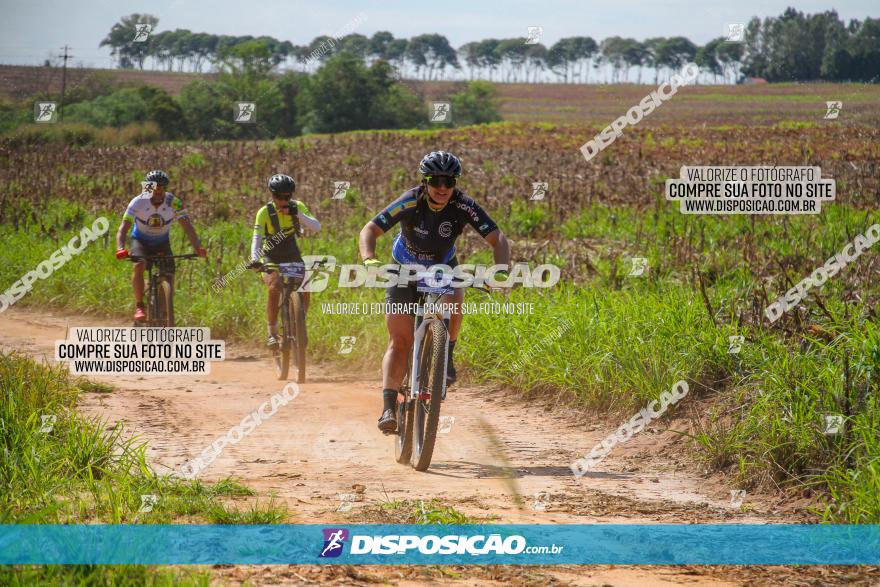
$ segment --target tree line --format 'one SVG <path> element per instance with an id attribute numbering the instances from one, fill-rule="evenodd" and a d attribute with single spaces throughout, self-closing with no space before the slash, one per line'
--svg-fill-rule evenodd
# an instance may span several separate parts
<path id="1" fill-rule="evenodd" d="M 236 57 L 220 63 L 218 74 L 188 83 L 176 97 L 156 86 L 121 82 L 111 72 L 98 70 L 72 86 L 65 95 L 62 125 L 32 123 L 34 101 L 59 99 L 47 91 L 15 100 L 0 97 L 0 143 L 5 138 L 14 144 L 53 141 L 81 144 L 103 141 L 136 142 L 182 139 L 262 139 L 297 136 L 310 133 L 330 133 L 358 130 L 437 127 L 418 87 L 398 82 L 390 63 L 380 60 L 368 65 L 350 53 L 342 52 L 329 58 L 312 74 L 293 71 L 278 73 L 266 65 L 261 52 L 251 54 L 243 50 Z M 490 82 L 477 80 L 459 84 L 443 97 L 450 102 L 454 115 L 450 124 L 456 126 L 493 122 L 501 119 L 496 89 Z M 239 122 L 236 116 L 240 101 L 253 104 L 254 118 L 246 123 Z"/>
<path id="2" fill-rule="evenodd" d="M 147 24 L 155 32 L 159 19 L 153 15 L 133 14 L 120 19 L 99 46 L 108 46 L 120 67 L 174 71 L 218 71 L 224 64 L 258 61 L 266 71 L 278 66 L 314 73 L 326 59 L 339 52 L 346 52 L 368 65 L 381 60 L 392 64 L 398 76 L 427 80 L 447 79 L 452 75 L 492 81 L 535 82 L 551 79 L 566 83 L 650 81 L 643 71 L 653 72 L 653 81 L 686 63 L 695 61 L 706 79 L 733 83 L 747 76 L 764 78 L 770 81 L 807 81 L 812 80 L 877 82 L 880 78 L 880 19 L 852 20 L 845 25 L 834 10 L 809 15 L 789 7 L 780 17 L 752 18 L 745 28 L 741 43 L 718 37 L 701 46 L 682 36 L 649 38 L 643 41 L 613 36 L 598 42 L 589 36 L 565 37 L 548 47 L 538 42 L 529 44 L 525 37 L 473 41 L 454 49 L 444 35 L 433 33 L 398 39 L 385 30 L 368 37 L 355 32 L 341 37 L 318 36 L 305 46 L 269 37 L 216 35 L 179 29 L 151 33 L 144 42 L 133 42 L 139 25 Z"/>

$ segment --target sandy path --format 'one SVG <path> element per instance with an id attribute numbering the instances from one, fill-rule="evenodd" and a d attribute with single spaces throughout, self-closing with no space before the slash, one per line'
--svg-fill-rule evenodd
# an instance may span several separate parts
<path id="1" fill-rule="evenodd" d="M 687 428 L 687 421 L 663 423 L 616 447 L 597 471 L 576 482 L 567 466 L 620 423 L 559 408 L 506 398 L 500 389 L 462 385 L 452 387 L 442 413 L 456 418 L 450 432 L 440 435 L 430 470 L 423 474 L 393 461 L 393 437 L 385 437 L 374 428 L 380 405 L 380 375 L 335 374 L 331 364 L 310 368 L 308 383 L 300 385 L 301 394 L 235 445 L 227 446 L 200 476 L 209 482 L 233 475 L 262 494 L 271 493 L 288 504 L 294 523 L 371 522 L 369 506 L 390 500 L 439 498 L 464 513 L 502 523 L 787 522 L 807 520 L 802 505 L 767 496 L 746 496 L 746 508 L 734 507 L 724 480 L 699 474 L 680 437 L 662 428 Z M 115 422 L 124 421 L 127 430 L 149 442 L 151 459 L 158 472 L 169 472 L 195 456 L 285 386 L 276 379 L 270 363 L 256 351 L 229 344 L 226 361 L 213 364 L 210 375 L 93 377 L 116 386 L 115 392 L 82 394 L 81 411 Z M 590 567 L 546 568 L 539 570 L 508 569 L 498 573 L 498 582 L 523 584 L 534 574 L 538 583 L 638 585 L 662 584 L 714 585 L 767 584 L 777 572 L 743 569 L 686 567 Z M 67 326 L 124 326 L 123 322 L 14 308 L 0 315 L 0 348 L 52 359 L 54 340 L 64 338 Z M 361 569 L 363 578 L 311 567 L 290 567 L 295 576 L 275 567 L 238 567 L 223 569 L 220 574 L 236 580 L 246 577 L 257 583 L 305 584 L 306 580 L 357 583 L 369 576 L 414 585 L 428 578 L 379 568 Z M 341 494 L 353 494 L 355 483 L 365 487 L 350 511 L 339 511 Z M 492 584 L 496 579 L 482 572 L 467 582 Z M 797 577 L 807 580 L 817 569 L 798 570 Z M 490 443 L 488 429 L 500 442 Z"/>

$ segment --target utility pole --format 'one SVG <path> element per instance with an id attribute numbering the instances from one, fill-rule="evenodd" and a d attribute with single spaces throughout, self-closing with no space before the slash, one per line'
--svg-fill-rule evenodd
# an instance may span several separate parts
<path id="1" fill-rule="evenodd" d="M 61 91 L 61 95 L 59 111 L 60 120 L 63 121 L 64 104 L 66 85 L 66 75 L 67 63 L 68 59 L 72 58 L 73 56 L 68 54 L 69 48 L 66 44 L 63 48 L 64 52 L 63 57 L 62 87 Z"/>

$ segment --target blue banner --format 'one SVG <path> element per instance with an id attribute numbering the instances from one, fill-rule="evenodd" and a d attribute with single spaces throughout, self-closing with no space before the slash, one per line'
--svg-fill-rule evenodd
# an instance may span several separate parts
<path id="1" fill-rule="evenodd" d="M 433 526 L 383 525 L 0 525 L 0 564 L 506 564 L 592 564 L 709 565 L 880 564 L 880 525 L 609 525 L 492 525 Z"/>

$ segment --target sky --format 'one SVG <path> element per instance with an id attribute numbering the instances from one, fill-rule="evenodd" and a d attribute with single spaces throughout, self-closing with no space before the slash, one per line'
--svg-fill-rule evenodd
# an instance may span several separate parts
<path id="1" fill-rule="evenodd" d="M 355 21 L 354 31 L 368 36 L 385 29 L 398 38 L 437 32 L 445 35 L 454 47 L 483 38 L 525 37 L 529 26 L 544 27 L 541 42 L 548 46 L 567 36 L 590 36 L 598 41 L 613 35 L 643 39 L 659 36 L 686 36 L 699 45 L 726 32 L 728 23 L 745 23 L 752 17 L 779 16 L 789 5 L 809 14 L 834 8 L 844 21 L 880 17 L 880 2 L 873 0 L 708 0 L 638 0 L 586 1 L 562 0 L 477 2 L 473 0 L 413 1 L 394 0 L 356 1 L 212 0 L 203 3 L 178 0 L 133 1 L 129 0 L 3 0 L 3 17 L 0 26 L 0 64 L 41 64 L 46 58 L 60 54 L 61 46 L 70 45 L 74 65 L 108 67 L 112 65 L 108 48 L 98 49 L 99 43 L 120 17 L 134 13 L 149 13 L 160 18 L 156 32 L 178 28 L 199 32 L 233 35 L 267 35 L 302 46 L 320 34 L 333 34 Z"/>

